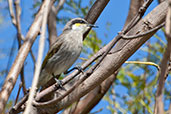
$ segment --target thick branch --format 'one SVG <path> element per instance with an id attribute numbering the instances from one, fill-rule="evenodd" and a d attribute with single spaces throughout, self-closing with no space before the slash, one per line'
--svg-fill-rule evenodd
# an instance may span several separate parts
<path id="1" fill-rule="evenodd" d="M 166 0 L 158 0 L 158 3 L 161 3 Z"/>
<path id="2" fill-rule="evenodd" d="M 100 100 L 101 100 L 107 91 L 108 91 L 112 84 L 115 80 L 116 79 L 117 73 L 116 73 L 114 74 L 113 74 L 107 79 L 99 86 L 98 86 L 87 95 L 84 99 L 79 102 L 76 109 L 73 114 L 79 114 L 77 113 L 81 114 L 85 114 L 89 113 L 90 110 L 97 105 Z"/>
<path id="3" fill-rule="evenodd" d="M 102 11 L 103 11 L 107 4 L 108 4 L 109 0 L 96 0 L 96 1 L 93 5 L 88 13 L 85 18 L 85 20 L 88 20 L 86 21 L 92 24 L 94 24 L 100 15 Z M 89 31 L 87 31 L 84 35 L 84 40 L 85 38 L 89 32 L 91 29 L 89 29 Z"/>
<path id="4" fill-rule="evenodd" d="M 163 55 L 163 58 L 161 62 L 161 70 L 159 74 L 159 82 L 156 95 L 156 101 L 154 110 L 154 114 L 163 114 L 164 112 L 163 94 L 165 80 L 165 76 L 166 78 L 168 74 L 168 69 L 169 65 L 168 64 L 170 59 L 171 53 L 171 0 L 166 1 L 168 2 L 169 6 L 166 19 L 166 33 L 167 41 L 168 41 L 166 49 Z"/>
<path id="5" fill-rule="evenodd" d="M 55 8 L 53 5 L 52 7 L 49 14 L 48 21 L 48 26 L 49 38 L 48 36 L 49 40 L 49 47 L 52 46 L 52 45 L 55 41 L 57 37 L 56 23 L 56 17 Z"/>

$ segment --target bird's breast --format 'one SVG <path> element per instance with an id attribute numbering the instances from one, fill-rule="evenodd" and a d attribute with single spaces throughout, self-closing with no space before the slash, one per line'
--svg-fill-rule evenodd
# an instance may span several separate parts
<path id="1" fill-rule="evenodd" d="M 83 46 L 83 35 L 78 33 L 72 33 L 74 34 L 70 34 L 67 40 L 67 44 L 69 45 L 71 50 L 74 50 L 81 51 Z"/>

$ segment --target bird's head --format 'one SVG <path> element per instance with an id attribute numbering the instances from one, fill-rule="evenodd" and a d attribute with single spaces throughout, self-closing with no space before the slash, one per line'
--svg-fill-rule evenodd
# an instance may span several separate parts
<path id="1" fill-rule="evenodd" d="M 83 34 L 89 30 L 89 28 L 96 27 L 98 27 L 92 24 L 89 24 L 85 19 L 79 18 L 73 18 L 75 19 L 71 19 L 65 26 L 63 31 L 68 30 L 72 30 L 80 32 Z"/>

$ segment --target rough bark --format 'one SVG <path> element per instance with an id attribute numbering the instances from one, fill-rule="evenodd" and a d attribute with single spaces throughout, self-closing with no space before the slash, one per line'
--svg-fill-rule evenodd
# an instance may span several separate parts
<path id="1" fill-rule="evenodd" d="M 76 109 L 73 113 L 74 114 L 86 114 L 90 112 L 92 108 L 94 108 L 99 102 L 103 97 L 105 94 L 109 89 L 114 81 L 115 81 L 117 73 L 113 74 L 108 78 L 100 85 L 98 86 L 87 95 L 84 99 L 79 102 Z"/>

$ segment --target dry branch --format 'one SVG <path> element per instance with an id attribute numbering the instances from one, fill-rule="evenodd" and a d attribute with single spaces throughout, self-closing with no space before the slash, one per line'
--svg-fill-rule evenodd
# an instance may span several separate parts
<path id="1" fill-rule="evenodd" d="M 165 81 L 165 77 L 167 77 L 168 73 L 169 64 L 168 64 L 170 59 L 171 53 L 171 0 L 166 1 L 168 2 L 169 6 L 166 18 L 166 34 L 165 32 L 167 39 L 167 46 L 165 51 L 163 55 L 163 57 L 161 63 L 161 71 L 159 73 L 159 82 L 156 95 L 156 101 L 154 109 L 154 114 L 164 114 L 164 110 L 163 95 Z"/>
<path id="2" fill-rule="evenodd" d="M 42 12 L 44 8 L 44 6 L 46 2 L 44 1 L 41 7 L 36 16 L 34 21 L 29 30 L 26 36 L 26 39 L 19 50 L 19 51 L 15 60 L 10 70 L 4 83 L 2 87 L 2 89 L 0 93 L 0 112 L 3 112 L 8 99 L 15 84 L 19 74 L 23 66 L 25 60 L 30 50 L 33 43 L 37 36 L 40 31 L 40 27 L 42 22 Z M 51 1 L 51 5 L 53 2 L 54 1 Z"/>
<path id="3" fill-rule="evenodd" d="M 64 3 L 65 3 L 66 0 L 59 0 L 59 1 L 56 7 L 53 5 L 50 12 L 48 20 L 48 24 L 49 38 L 48 36 L 49 40 L 50 46 L 54 43 L 57 37 L 56 21 L 56 16 L 61 8 L 62 8 Z"/>
<path id="4" fill-rule="evenodd" d="M 36 93 L 37 85 L 40 73 L 42 61 L 44 49 L 46 34 L 46 30 L 47 20 L 49 12 L 50 8 L 51 10 L 51 5 L 49 0 L 46 0 L 46 4 L 43 11 L 42 28 L 41 26 L 42 30 L 39 42 L 38 58 L 37 60 L 36 67 L 33 80 L 31 90 L 30 88 L 29 97 L 27 103 L 26 108 L 24 112 L 24 114 L 30 114 L 31 111 L 32 113 L 32 102 Z"/>
<path id="5" fill-rule="evenodd" d="M 74 112 L 73 114 L 86 114 L 90 112 L 92 108 L 94 108 L 99 102 L 103 97 L 107 91 L 108 91 L 112 84 L 115 80 L 117 75 L 117 72 L 113 74 L 108 78 L 100 85 L 98 86 L 93 90 L 89 93 L 88 94 L 85 98 L 78 103 L 77 107 Z"/>

